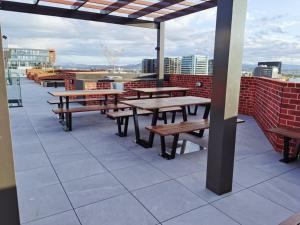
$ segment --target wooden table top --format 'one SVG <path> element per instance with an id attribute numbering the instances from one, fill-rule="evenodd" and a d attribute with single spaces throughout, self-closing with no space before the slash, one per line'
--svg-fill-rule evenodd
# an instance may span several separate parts
<path id="1" fill-rule="evenodd" d="M 206 105 L 211 103 L 211 100 L 207 98 L 198 97 L 190 96 L 183 96 L 179 97 L 175 97 L 161 98 L 143 99 L 135 100 L 120 101 L 121 103 L 126 104 L 130 106 L 146 110 L 151 110 L 163 108 L 176 107 L 194 105 Z"/>
<path id="2" fill-rule="evenodd" d="M 102 89 L 100 90 L 79 90 L 67 91 L 63 91 L 47 92 L 53 96 L 58 97 L 60 97 L 81 96 L 98 95 L 117 95 L 125 93 L 122 91 L 114 89 Z"/>
<path id="3" fill-rule="evenodd" d="M 131 89 L 131 90 L 144 93 L 159 93 L 164 92 L 181 91 L 186 91 L 190 90 L 190 88 L 176 87 L 159 87 L 155 88 L 135 88 Z"/>

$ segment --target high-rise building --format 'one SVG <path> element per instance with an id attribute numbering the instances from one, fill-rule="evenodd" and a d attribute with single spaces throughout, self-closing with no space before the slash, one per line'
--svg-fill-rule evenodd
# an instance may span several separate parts
<path id="1" fill-rule="evenodd" d="M 269 67 L 265 65 L 261 65 L 257 67 L 256 67 L 253 72 L 253 76 L 262 77 L 275 78 L 279 78 L 279 71 L 277 67 Z"/>
<path id="2" fill-rule="evenodd" d="M 278 61 L 275 61 L 271 62 L 258 62 L 258 66 L 262 66 L 273 67 L 277 67 L 278 69 L 278 73 L 281 74 L 282 68 L 282 62 Z"/>
<path id="3" fill-rule="evenodd" d="M 191 56 L 186 56 L 182 57 L 181 68 L 181 74 L 204 75 L 207 75 L 208 73 L 208 58 L 207 56 L 195 55 L 189 55 Z"/>
<path id="4" fill-rule="evenodd" d="M 156 73 L 157 61 L 156 59 L 143 59 L 142 64 L 142 73 Z"/>
<path id="5" fill-rule="evenodd" d="M 214 70 L 213 72 L 214 63 L 214 59 L 210 59 L 209 61 L 208 59 L 208 73 L 209 75 L 213 75 Z"/>
<path id="6" fill-rule="evenodd" d="M 181 58 L 179 57 L 173 58 L 169 57 L 165 57 L 167 58 L 164 58 L 164 73 L 167 74 L 180 74 L 181 72 Z"/>
<path id="7" fill-rule="evenodd" d="M 50 50 L 42 49 L 36 49 L 16 48 L 9 48 L 4 50 L 5 57 L 7 62 L 6 63 L 9 70 L 13 72 L 17 72 L 21 74 L 24 74 L 25 70 L 28 69 L 36 67 L 41 67 L 46 68 L 53 67 L 54 64 L 56 59 L 56 55 L 55 50 L 51 49 Z"/>

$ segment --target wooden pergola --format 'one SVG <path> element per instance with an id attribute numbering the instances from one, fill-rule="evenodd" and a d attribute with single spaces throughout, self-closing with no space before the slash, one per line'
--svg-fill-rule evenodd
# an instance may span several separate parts
<path id="1" fill-rule="evenodd" d="M 217 6 L 217 15 L 214 60 L 214 73 L 212 93 L 212 102 L 210 119 L 211 123 L 209 138 L 207 172 L 207 188 L 219 195 L 232 191 L 236 129 L 241 71 L 242 67 L 243 46 L 247 4 L 247 0 L 126 0 L 33 0 L 18 0 L 14 1 L 0 0 L 0 10 L 77 19 L 153 29 L 157 29 L 157 60 L 158 64 L 157 75 L 158 87 L 164 77 L 164 56 L 165 22 L 177 18 L 212 8 Z M 20 225 L 15 179 L 11 138 L 4 71 L 3 54 L 0 54 L 0 224 Z M 2 37 L 0 43 L 0 51 L 2 51 Z"/>

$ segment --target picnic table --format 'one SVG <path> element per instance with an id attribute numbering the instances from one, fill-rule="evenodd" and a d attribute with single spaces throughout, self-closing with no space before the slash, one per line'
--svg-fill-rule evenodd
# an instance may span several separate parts
<path id="1" fill-rule="evenodd" d="M 72 114 L 77 113 L 95 111 L 102 111 L 103 113 L 111 109 L 115 110 L 122 109 L 126 108 L 128 106 L 124 105 L 118 104 L 118 96 L 124 93 L 124 91 L 113 89 L 103 89 L 101 90 L 79 90 L 67 91 L 47 92 L 51 95 L 55 97 L 59 97 L 59 103 L 57 109 L 52 110 L 54 113 L 59 115 L 60 122 L 64 127 L 65 131 L 72 131 Z M 70 97 L 89 96 L 96 96 L 99 95 L 104 96 L 104 105 L 102 105 L 100 100 L 100 105 L 96 105 L 81 107 L 69 108 L 70 101 Z M 114 103 L 109 105 L 107 104 L 109 95 L 114 95 Z M 65 101 L 62 99 L 65 98 Z"/>
<path id="2" fill-rule="evenodd" d="M 108 99 L 109 94 L 114 96 L 114 103 L 117 104 L 118 100 L 118 95 L 122 94 L 125 92 L 124 91 L 113 89 L 103 89 L 101 90 L 77 90 L 67 91 L 63 91 L 47 92 L 51 95 L 55 97 L 59 97 L 61 107 L 63 108 L 64 105 L 64 102 L 66 107 L 68 110 L 69 106 L 69 98 L 72 97 L 88 96 L 101 95 L 105 97 L 105 99 L 104 103 L 106 104 Z M 63 100 L 63 98 L 65 98 L 65 102 Z"/>
<path id="3" fill-rule="evenodd" d="M 136 139 L 136 143 L 146 148 L 150 148 L 153 146 L 154 134 L 153 132 L 150 132 L 148 141 L 141 138 L 140 135 L 140 131 L 138 119 L 138 115 L 137 110 L 139 109 L 152 111 L 153 113 L 152 121 L 151 126 L 156 126 L 158 118 L 160 109 L 174 107 L 181 107 L 183 117 L 183 121 L 187 121 L 187 116 L 186 107 L 194 105 L 201 105 L 205 106 L 205 111 L 203 115 L 203 119 L 207 119 L 209 114 L 211 100 L 207 98 L 188 96 L 181 96 L 179 97 L 157 98 L 134 100 L 120 101 L 120 103 L 128 105 L 132 107 L 134 124 Z M 199 136 L 203 136 L 203 132 L 199 132 Z"/>
<path id="4" fill-rule="evenodd" d="M 137 98 L 139 99 L 141 98 L 141 94 L 148 95 L 149 95 L 149 98 L 156 97 L 160 96 L 158 95 L 160 94 L 167 93 L 171 98 L 174 92 L 178 92 L 182 94 L 182 96 L 186 96 L 187 95 L 187 91 L 191 90 L 191 88 L 177 87 L 156 87 L 154 88 L 136 88 L 130 89 L 137 92 Z M 197 115 L 198 105 L 195 105 L 194 113 L 193 111 L 192 113 L 189 105 L 188 108 L 188 114 L 191 115 Z"/>

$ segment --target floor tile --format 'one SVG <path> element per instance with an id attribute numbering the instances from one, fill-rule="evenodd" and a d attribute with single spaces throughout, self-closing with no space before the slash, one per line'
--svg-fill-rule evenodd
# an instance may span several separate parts
<path id="1" fill-rule="evenodd" d="M 101 143 L 93 144 L 87 144 L 85 145 L 88 150 L 94 155 L 100 156 L 102 155 L 115 154 L 121 152 L 127 152 L 128 150 L 124 147 L 115 141 L 111 138 L 107 140 L 98 141 Z M 116 136 L 115 138 L 117 138 Z"/>
<path id="2" fill-rule="evenodd" d="M 63 183 L 64 189 L 65 187 L 66 192 L 70 199 L 72 204 L 75 208 L 97 202 L 104 199 L 119 195 L 128 191 L 111 175 L 108 173 L 102 173 L 100 174 L 81 179 L 75 180 L 69 182 Z"/>
<path id="3" fill-rule="evenodd" d="M 116 176 L 119 181 L 130 190 L 132 190 L 149 186 L 158 183 L 168 180 L 170 178 L 161 172 L 159 170 L 148 164 L 146 164 L 142 165 L 134 166 L 118 170 L 114 170 L 112 173 Z"/>
<path id="4" fill-rule="evenodd" d="M 50 163 L 45 153 L 44 152 L 41 152 L 37 153 L 25 153 L 19 154 L 21 153 L 14 154 L 15 171 L 22 171 L 29 170 L 42 167 L 49 166 L 50 166 Z"/>
<path id="5" fill-rule="evenodd" d="M 209 205 L 208 205 L 201 207 L 192 211 L 182 215 L 163 223 L 163 225 L 221 225 L 219 224 L 226 225 L 237 225 L 239 224 L 215 208 Z"/>
<path id="6" fill-rule="evenodd" d="M 200 171 L 206 169 L 206 167 L 204 167 L 182 157 L 178 157 L 172 160 L 167 160 L 162 158 L 159 160 L 150 163 L 154 166 L 159 169 L 165 173 L 169 176 L 173 178 L 175 178 L 183 176 Z"/>
<path id="7" fill-rule="evenodd" d="M 244 187 L 249 187 L 257 184 L 272 178 L 274 175 L 265 172 L 257 168 L 256 168 L 250 164 L 246 164 L 242 162 L 244 160 L 239 160 L 241 161 L 236 162 L 234 168 L 234 178 L 233 178 L 235 182 Z"/>
<path id="8" fill-rule="evenodd" d="M 54 166 L 57 173 L 61 181 L 67 181 L 75 179 L 78 179 L 97 174 L 101 173 L 106 171 L 104 167 L 99 164 L 100 163 L 96 160 L 92 158 L 92 159 L 79 160 L 79 161 L 72 162 L 61 164 L 56 165 Z"/>
<path id="9" fill-rule="evenodd" d="M 55 153 L 49 153 L 49 157 L 52 163 L 55 164 L 59 164 L 73 162 L 81 160 L 92 159 L 92 156 L 87 152 L 73 153 L 75 152 L 57 152 Z"/>
<path id="10" fill-rule="evenodd" d="M 292 212 L 252 192 L 248 190 L 244 190 L 223 199 L 217 201 L 213 203 L 213 205 L 232 218 L 237 221 L 241 224 L 246 225 L 271 225 L 278 224 L 293 214 Z"/>
<path id="11" fill-rule="evenodd" d="M 300 186 L 300 181 L 299 176 L 300 172 L 300 168 L 298 168 L 281 175 L 280 178 L 282 178 L 284 180 L 297 185 Z"/>
<path id="12" fill-rule="evenodd" d="M 206 171 L 202 171 L 193 174 L 178 178 L 177 181 L 179 182 L 185 186 L 194 193 L 198 195 L 198 196 L 206 201 L 211 202 L 230 195 L 243 189 L 245 189 L 243 187 L 235 183 L 233 183 L 233 187 L 232 192 L 222 195 L 221 196 L 214 193 L 208 189 L 206 187 Z"/>
<path id="13" fill-rule="evenodd" d="M 273 179 L 255 186 L 251 188 L 251 190 L 260 195 L 274 202 L 283 206 L 296 213 L 300 211 L 300 185 L 295 184 L 287 181 L 278 177 Z"/>
<path id="14" fill-rule="evenodd" d="M 107 169 L 111 170 L 115 170 L 138 165 L 145 164 L 146 162 L 137 156 L 132 153 L 128 152 L 122 152 L 118 153 L 112 154 L 97 156 L 97 157 L 104 165 Z"/>
<path id="15" fill-rule="evenodd" d="M 41 187 L 59 183 L 59 181 L 52 167 L 43 167 L 41 168 L 35 169 L 16 173 L 17 188 L 19 189 L 26 190 L 37 189 Z"/>
<path id="16" fill-rule="evenodd" d="M 197 196 L 175 181 L 169 181 L 162 183 L 138 190 L 133 193 L 152 214 L 162 222 L 171 218 L 179 215 L 201 206 L 207 204 L 204 200 L 201 199 Z"/>
<path id="17" fill-rule="evenodd" d="M 238 162 L 244 165 L 248 165 L 265 173 L 270 174 L 274 176 L 277 176 L 283 173 L 293 169 L 299 165 L 298 163 L 294 163 L 286 164 L 279 161 L 282 158 L 282 154 L 279 153 L 274 151 L 270 151 L 250 157 L 241 161 Z"/>
<path id="18" fill-rule="evenodd" d="M 80 224 L 73 210 L 58 214 L 35 221 L 23 224 L 26 225 L 80 225 Z"/>
<path id="19" fill-rule="evenodd" d="M 36 189 L 21 191 L 23 190 L 18 190 L 18 195 L 20 211 L 20 217 L 22 223 L 28 222 L 52 215 L 72 209 L 71 205 L 60 184 L 53 184 L 55 185 L 46 186 Z"/>
<path id="20" fill-rule="evenodd" d="M 84 207 L 77 209 L 76 211 L 82 224 L 83 225 L 145 225 L 153 225 L 158 223 L 152 215 L 135 199 L 129 194 L 118 196 L 101 202 Z"/>

